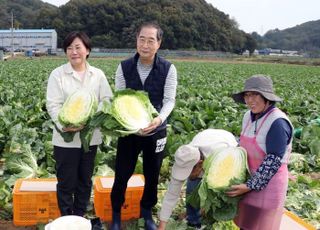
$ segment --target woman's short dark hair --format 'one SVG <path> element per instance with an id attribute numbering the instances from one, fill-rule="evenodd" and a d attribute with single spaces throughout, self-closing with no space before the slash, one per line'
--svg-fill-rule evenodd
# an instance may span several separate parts
<path id="1" fill-rule="evenodd" d="M 275 105 L 276 102 L 275 101 L 271 101 L 266 98 L 261 94 L 259 92 L 259 94 L 263 99 L 265 103 L 269 102 L 270 105 Z"/>
<path id="2" fill-rule="evenodd" d="M 74 32 L 70 32 L 65 38 L 63 43 L 63 47 L 65 54 L 67 51 L 67 49 L 74 40 L 75 38 L 79 38 L 83 43 L 85 47 L 89 50 L 89 54 L 91 52 L 91 43 L 90 39 L 86 33 L 79 31 L 72 31 Z M 86 58 L 90 57 L 88 56 L 90 55 L 88 54 Z"/>
<path id="3" fill-rule="evenodd" d="M 138 37 L 142 29 L 146 27 L 149 27 L 157 29 L 157 41 L 161 41 L 163 36 L 163 31 L 159 25 L 158 23 L 154 22 L 146 22 L 142 24 L 138 27 L 136 35 L 136 37 Z"/>

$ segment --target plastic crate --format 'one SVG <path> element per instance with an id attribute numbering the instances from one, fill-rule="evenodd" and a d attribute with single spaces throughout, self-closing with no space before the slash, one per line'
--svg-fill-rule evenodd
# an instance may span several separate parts
<path id="1" fill-rule="evenodd" d="M 57 178 L 47 178 L 45 179 L 18 179 L 15 183 L 13 191 L 13 221 L 14 225 L 19 226 L 26 226 L 35 225 L 39 223 L 48 223 L 50 220 L 55 219 L 60 216 L 60 211 L 58 207 L 56 193 L 56 189 Z"/>
<path id="2" fill-rule="evenodd" d="M 144 185 L 144 176 L 140 174 L 134 174 L 128 182 L 128 186 L 125 195 L 125 201 L 121 209 L 121 219 L 124 220 L 135 219 L 140 217 L 140 201 L 142 197 L 143 193 Z M 114 177 L 96 177 L 94 181 L 94 206 L 96 215 L 101 219 L 105 221 L 112 221 L 112 215 L 111 198 L 110 198 L 112 186 L 114 181 Z"/>

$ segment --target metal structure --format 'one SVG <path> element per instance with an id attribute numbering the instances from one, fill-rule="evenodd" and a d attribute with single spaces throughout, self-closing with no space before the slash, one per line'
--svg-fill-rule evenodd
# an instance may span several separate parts
<path id="1" fill-rule="evenodd" d="M 57 32 L 53 29 L 12 29 L 7 30 L 0 30 L 0 46 L 12 52 L 24 52 L 30 50 L 37 52 L 47 53 L 55 53 L 57 49 Z"/>

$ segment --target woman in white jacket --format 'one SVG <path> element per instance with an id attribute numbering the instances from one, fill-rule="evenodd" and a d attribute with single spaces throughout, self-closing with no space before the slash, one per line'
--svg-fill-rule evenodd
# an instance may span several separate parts
<path id="1" fill-rule="evenodd" d="M 58 120 L 58 115 L 64 103 L 69 95 L 79 90 L 87 90 L 93 92 L 96 96 L 100 104 L 105 100 L 109 100 L 112 96 L 112 92 L 105 75 L 101 70 L 91 66 L 87 61 L 91 50 L 90 40 L 85 33 L 75 31 L 68 34 L 64 40 L 63 47 L 69 62 L 53 70 L 50 75 L 47 87 L 46 106 L 49 114 L 55 125 L 53 132 L 52 142 L 54 146 L 54 158 L 56 162 L 56 175 L 58 180 L 57 189 L 58 206 L 62 215 L 77 215 L 82 216 L 85 214 L 91 191 L 92 184 L 91 180 L 97 147 L 102 141 L 101 133 L 98 129 L 94 131 L 92 139 L 90 143 L 89 152 L 84 152 L 80 142 L 79 131 L 84 127 L 63 127 Z M 76 132 L 72 142 L 65 142 L 59 132 Z"/>

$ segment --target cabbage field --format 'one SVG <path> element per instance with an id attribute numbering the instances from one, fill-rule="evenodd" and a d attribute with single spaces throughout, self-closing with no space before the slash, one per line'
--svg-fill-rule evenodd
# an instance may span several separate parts
<path id="1" fill-rule="evenodd" d="M 168 130 L 167 155 L 162 166 L 159 188 L 159 201 L 157 206 L 158 210 L 161 203 L 161 198 L 166 189 L 175 150 L 181 145 L 189 142 L 196 133 L 207 128 L 219 128 L 228 130 L 238 137 L 240 133 L 242 116 L 246 110 L 245 106 L 234 103 L 230 96 L 234 92 L 241 90 L 245 79 L 254 74 L 267 74 L 273 78 L 276 92 L 285 101 L 277 105 L 287 113 L 295 128 L 295 135 L 291 163 L 289 167 L 292 175 L 285 207 L 316 227 L 320 229 L 320 89 L 320 67 L 297 65 L 225 62 L 196 60 L 190 61 L 172 60 L 178 71 L 178 84 L 176 106 L 169 120 L 170 126 Z M 47 80 L 51 70 L 67 61 L 62 58 L 41 58 L 37 59 L 16 59 L 0 62 L 0 220 L 12 220 L 12 188 L 17 178 L 54 177 L 54 161 L 52 157 L 51 133 L 53 127 L 45 108 L 45 97 Z M 109 175 L 114 165 L 116 138 L 105 137 L 96 157 L 95 175 Z M 89 59 L 91 65 L 101 68 L 106 74 L 110 85 L 114 87 L 114 75 L 120 60 L 102 59 Z M 185 200 L 182 198 L 174 212 L 173 218 L 179 218 L 184 211 L 183 207 Z M 136 167 L 136 172 L 141 172 L 141 163 Z"/>

